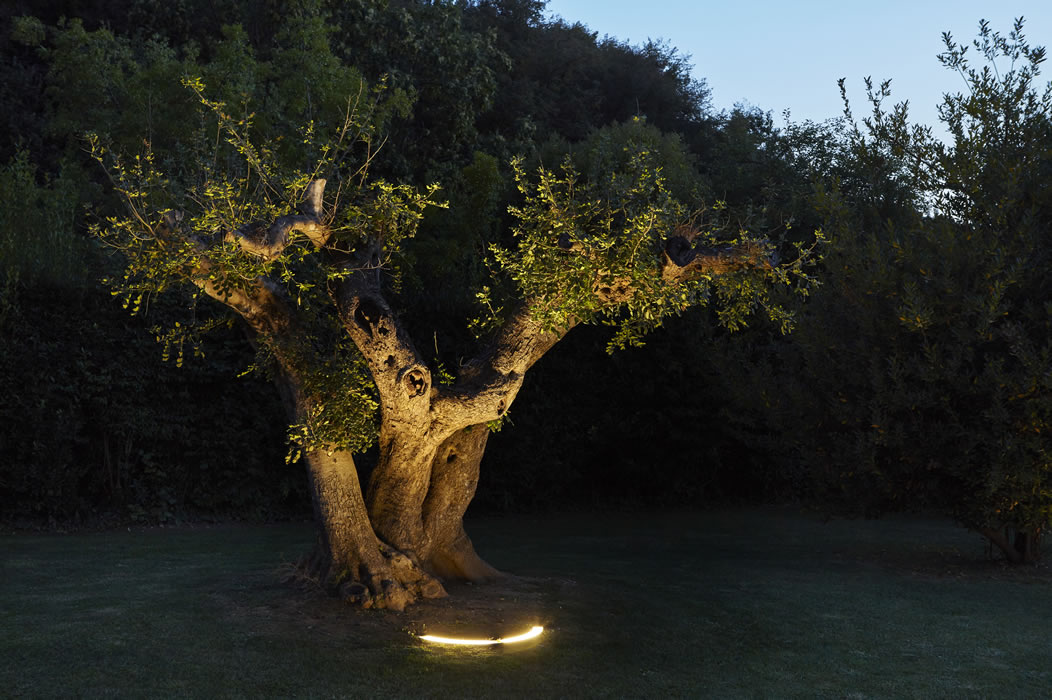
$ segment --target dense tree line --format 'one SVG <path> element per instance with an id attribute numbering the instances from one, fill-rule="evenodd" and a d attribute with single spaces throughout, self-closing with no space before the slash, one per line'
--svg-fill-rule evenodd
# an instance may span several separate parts
<path id="1" fill-rule="evenodd" d="M 111 513 L 151 520 L 217 514 L 275 515 L 306 508 L 308 484 L 286 457 L 290 445 L 268 427 L 283 414 L 266 355 L 217 307 L 192 303 L 192 294 L 111 296 L 96 281 L 107 277 L 121 289 L 122 263 L 88 238 L 87 225 L 122 211 L 116 191 L 87 153 L 84 135 L 91 132 L 113 153 L 142 154 L 145 139 L 173 181 L 190 182 L 218 135 L 184 76 L 200 75 L 205 95 L 267 143 L 275 160 L 303 166 L 346 120 L 349 94 L 365 120 L 350 156 L 369 159 L 370 175 L 420 189 L 439 181 L 445 208 L 426 207 L 396 257 L 393 304 L 434 377 L 456 376 L 475 341 L 463 319 L 479 316 L 477 291 L 497 267 L 491 246 L 512 250 L 516 220 L 507 207 L 525 204 L 510 163 L 521 155 L 526 173 L 568 162 L 589 183 L 620 167 L 627 148 L 655 153 L 666 187 L 677 199 L 709 206 L 710 218 L 772 243 L 787 260 L 820 229 L 828 238 L 817 287 L 808 298 L 772 298 L 769 305 L 793 310 L 793 334 L 762 318 L 723 317 L 716 308 L 693 309 L 648 336 L 646 345 L 605 356 L 611 331 L 584 328 L 531 371 L 520 400 L 493 438 L 479 482 L 479 508 L 530 508 L 588 504 L 646 505 L 746 499 L 801 499 L 833 513 L 873 515 L 908 508 L 937 508 L 982 533 L 1014 560 L 1034 559 L 1052 514 L 1048 451 L 1050 315 L 1047 269 L 1052 138 L 1049 92 L 1038 80 L 1045 53 L 1024 40 L 1021 23 L 1004 37 L 983 24 L 972 54 L 947 36 L 943 64 L 962 75 L 964 90 L 941 106 L 951 140 L 945 145 L 890 100 L 890 85 L 871 85 L 865 112 L 820 123 L 776 125 L 768 113 L 743 109 L 716 114 L 686 58 L 662 43 L 633 47 L 553 19 L 538 0 L 417 1 L 137 0 L 116 16 L 105 3 L 9 3 L 0 18 L 5 141 L 0 144 L 0 261 L 3 277 L 0 348 L 5 390 L 0 502 L 5 515 L 66 521 Z M 491 304 L 511 287 L 491 288 Z"/>
<path id="2" fill-rule="evenodd" d="M 752 382 L 753 390 L 736 392 L 731 421 L 750 416 L 743 429 L 772 431 L 767 453 L 796 482 L 803 497 L 831 512 L 869 516 L 921 507 L 945 513 L 984 536 L 1011 561 L 1033 561 L 1052 519 L 1052 466 L 1049 443 L 1052 294 L 1047 274 L 1052 214 L 1052 84 L 1038 82 L 1045 49 L 1029 45 L 1020 19 L 1004 36 L 983 23 L 971 47 L 945 34 L 940 63 L 960 76 L 963 90 L 944 96 L 939 115 L 950 136 L 944 144 L 928 126 L 912 124 L 906 103 L 889 106 L 891 85 L 868 82 L 864 117 L 857 119 L 845 93 L 845 118 L 821 125 L 793 125 L 784 136 L 793 157 L 813 173 L 811 202 L 831 240 L 824 263 L 824 289 L 800 309 L 799 326 L 788 343 L 779 338 L 763 344 L 753 363 L 725 365 L 741 388 Z"/>

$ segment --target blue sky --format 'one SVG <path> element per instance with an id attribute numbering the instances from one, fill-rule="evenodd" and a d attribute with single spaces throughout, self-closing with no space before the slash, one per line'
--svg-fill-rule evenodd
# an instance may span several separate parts
<path id="1" fill-rule="evenodd" d="M 635 45 L 662 38 L 692 58 L 695 78 L 704 78 L 712 92 L 712 102 L 719 111 L 741 102 L 774 112 L 776 124 L 782 125 L 781 110 L 790 109 L 794 121 L 826 119 L 843 113 L 836 81 L 844 76 L 856 115 L 863 113 L 865 76 L 872 76 L 875 82 L 891 78 L 894 102 L 908 99 L 915 121 L 936 126 L 936 106 L 944 92 L 962 90 L 963 80 L 940 65 L 935 56 L 943 50 L 942 31 L 950 31 L 958 41 L 974 39 L 980 18 L 990 21 L 992 29 L 1007 35 L 1016 16 L 1026 17 L 1024 32 L 1032 46 L 1043 45 L 1052 50 L 1052 0 L 979 1 L 969 0 L 890 0 L 859 2 L 855 0 L 748 1 L 670 0 L 548 0 L 548 12 L 571 23 L 579 21 L 601 36 L 610 35 Z M 1052 80 L 1052 60 L 1045 64 L 1041 80 Z"/>

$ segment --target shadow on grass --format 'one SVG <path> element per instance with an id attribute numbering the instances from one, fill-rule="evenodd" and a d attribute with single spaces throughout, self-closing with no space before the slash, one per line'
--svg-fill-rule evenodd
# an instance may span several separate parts
<path id="1" fill-rule="evenodd" d="M 0 538 L 0 694 L 24 697 L 86 696 L 315 697 L 1044 697 L 1052 685 L 1052 634 L 1052 576 L 1047 569 L 1009 570 L 985 559 L 981 540 L 943 521 L 915 518 L 825 524 L 785 509 L 651 515 L 586 515 L 475 520 L 468 526 L 483 556 L 517 576 L 489 586 L 451 585 L 449 598 L 419 604 L 400 614 L 363 611 L 279 583 L 279 569 L 310 546 L 309 526 L 228 527 L 62 536 L 7 536 Z M 412 635 L 426 632 L 489 638 L 516 634 L 535 624 L 546 626 L 543 636 L 520 647 L 451 648 L 424 644 Z"/>

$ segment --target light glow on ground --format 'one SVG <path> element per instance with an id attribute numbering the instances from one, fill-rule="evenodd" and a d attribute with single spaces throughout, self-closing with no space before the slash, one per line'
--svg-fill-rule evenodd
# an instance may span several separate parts
<path id="1" fill-rule="evenodd" d="M 542 633 L 544 628 L 541 626 L 533 626 L 530 630 L 522 634 L 510 637 L 495 639 L 476 639 L 452 638 L 433 635 L 420 635 L 419 639 L 429 642 L 452 645 L 475 646 L 485 646 L 505 644 L 511 644 L 524 641 L 538 637 Z"/>

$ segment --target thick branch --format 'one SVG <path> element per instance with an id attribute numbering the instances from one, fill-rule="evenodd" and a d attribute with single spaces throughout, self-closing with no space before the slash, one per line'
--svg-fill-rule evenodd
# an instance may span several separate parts
<path id="1" fill-rule="evenodd" d="M 497 335 L 479 355 L 465 366 L 456 383 L 450 388 L 439 388 L 433 406 L 436 419 L 452 430 L 500 419 L 510 406 L 522 384 L 526 372 L 577 323 L 572 320 L 568 327 L 554 330 L 545 330 L 541 322 L 533 318 L 531 303 L 520 304 L 517 311 L 504 324 Z"/>
<path id="2" fill-rule="evenodd" d="M 452 387 L 438 389 L 433 405 L 437 420 L 444 422 L 446 428 L 458 429 L 471 425 L 498 420 L 507 411 L 521 386 L 526 371 L 560 340 L 577 322 L 572 320 L 566 329 L 546 330 L 533 316 L 534 304 L 528 301 L 521 305 L 511 318 L 506 322 L 488 348 L 466 366 L 459 379 Z M 684 229 L 668 240 L 658 271 L 664 280 L 675 284 L 704 276 L 717 276 L 743 269 L 757 267 L 770 270 L 771 261 L 764 247 L 759 242 L 717 247 L 695 247 L 692 242 L 697 234 Z M 605 302 L 612 305 L 630 298 L 634 292 L 629 278 L 617 279 L 593 291 Z"/>
<path id="3" fill-rule="evenodd" d="M 247 252 L 259 256 L 268 261 L 277 258 L 289 244 L 293 231 L 300 231 L 317 247 L 323 247 L 331 237 L 331 229 L 322 221 L 322 201 L 326 180 L 320 178 L 311 181 L 307 188 L 304 200 L 300 206 L 301 213 L 280 217 L 269 225 L 259 222 L 251 222 L 227 234 L 227 240 L 235 241 Z"/>
<path id="4" fill-rule="evenodd" d="M 998 529 L 987 527 L 977 529 L 981 534 L 989 539 L 991 543 L 997 546 L 1011 563 L 1016 564 L 1024 562 L 1024 553 L 1017 550 L 1014 545 L 1010 542 L 1003 532 Z"/>
<path id="5" fill-rule="evenodd" d="M 166 215 L 164 225 L 156 233 L 160 238 L 175 239 L 190 244 L 197 254 L 196 266 L 190 273 L 190 280 L 209 296 L 236 311 L 270 346 L 285 371 L 298 383 L 294 354 L 303 348 L 301 347 L 307 334 L 297 331 L 297 325 L 284 291 L 279 285 L 266 278 L 258 278 L 245 287 L 228 286 L 220 284 L 221 272 L 207 253 L 207 248 L 201 240 L 181 230 L 182 216 L 180 212 L 171 212 Z"/>
<path id="6" fill-rule="evenodd" d="M 748 243 L 715 247 L 695 247 L 687 237 L 676 235 L 668 240 L 659 266 L 662 278 L 670 282 L 683 282 L 705 276 L 718 276 L 748 268 L 771 269 L 772 265 L 768 253 L 760 243 Z"/>
<path id="7" fill-rule="evenodd" d="M 377 386 L 386 413 L 388 409 L 398 410 L 403 420 L 411 414 L 426 416 L 430 402 L 432 385 L 430 371 L 416 349 L 407 331 L 384 297 L 378 280 L 368 264 L 363 253 L 363 259 L 348 264 L 349 275 L 331 285 L 330 291 L 343 326 L 367 362 L 372 377 Z"/>
<path id="8" fill-rule="evenodd" d="M 445 592 L 440 583 L 410 558 L 379 540 L 372 527 L 361 493 L 355 465 L 350 453 L 338 450 L 331 453 L 316 449 L 306 454 L 316 516 L 320 530 L 320 558 L 317 571 L 306 572 L 321 576 L 327 588 L 337 589 L 344 598 L 367 607 L 379 607 L 399 610 L 421 597 L 431 598 L 444 596 Z"/>
<path id="9" fill-rule="evenodd" d="M 371 477 L 367 498 L 370 518 L 378 535 L 392 545 L 408 553 L 414 553 L 425 541 L 420 510 L 427 493 L 434 454 L 443 438 L 432 433 L 432 377 L 429 369 L 416 350 L 406 329 L 384 298 L 374 263 L 375 251 L 366 246 L 346 263 L 347 275 L 331 283 L 330 291 L 343 326 L 366 361 L 380 397 L 381 413 L 378 465 Z"/>
<path id="10" fill-rule="evenodd" d="M 296 354 L 305 351 L 307 334 L 300 330 L 284 290 L 281 285 L 266 277 L 257 278 L 245 286 L 226 285 L 221 282 L 223 275 L 208 253 L 208 246 L 197 237 L 181 229 L 182 212 L 171 212 L 165 216 L 164 225 L 155 232 L 159 238 L 175 239 L 191 244 L 197 254 L 197 265 L 190 275 L 193 282 L 211 297 L 237 311 L 254 330 L 267 340 L 285 371 L 295 377 Z M 288 244 L 292 231 L 301 231 L 319 248 L 331 238 L 331 230 L 322 220 L 323 198 L 326 180 L 319 178 L 309 182 L 299 208 L 301 213 L 279 217 L 272 224 L 246 224 L 226 237 L 236 240 L 243 249 L 269 260 L 279 255 Z"/>

